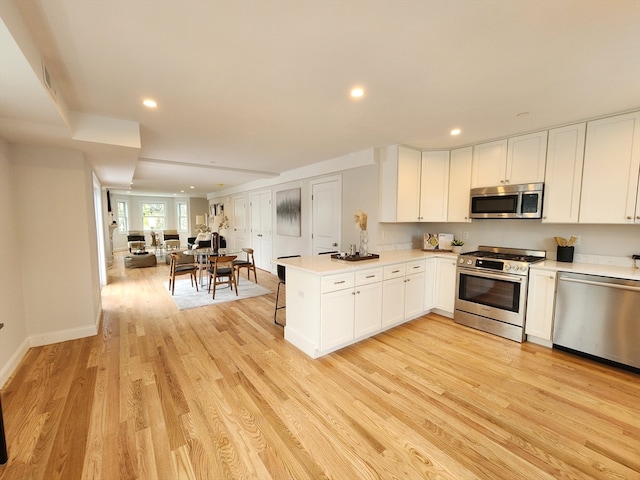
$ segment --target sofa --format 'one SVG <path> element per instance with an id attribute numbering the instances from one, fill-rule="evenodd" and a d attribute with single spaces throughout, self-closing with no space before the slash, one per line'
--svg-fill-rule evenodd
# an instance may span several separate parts
<path id="1" fill-rule="evenodd" d="M 163 240 L 164 244 L 167 249 L 179 249 L 180 245 L 180 239 L 177 230 L 163 230 Z"/>
<path id="2" fill-rule="evenodd" d="M 128 231 L 127 234 L 127 239 L 129 252 L 133 252 L 139 249 L 144 249 L 146 245 L 146 241 L 145 239 L 144 232 L 140 231 Z"/>
<path id="3" fill-rule="evenodd" d="M 197 237 L 188 237 L 188 245 L 189 249 L 198 248 L 212 248 L 215 252 L 220 248 L 226 248 L 226 240 L 216 232 L 211 233 L 199 234 Z"/>

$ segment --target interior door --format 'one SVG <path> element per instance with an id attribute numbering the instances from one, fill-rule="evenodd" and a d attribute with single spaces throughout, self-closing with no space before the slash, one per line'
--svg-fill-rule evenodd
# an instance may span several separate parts
<path id="1" fill-rule="evenodd" d="M 233 242 L 230 246 L 228 243 L 228 247 L 238 250 L 248 245 L 247 230 L 247 221 L 246 198 L 247 197 L 241 196 L 233 198 L 233 222 L 232 226 L 233 234 Z"/>
<path id="2" fill-rule="evenodd" d="M 314 182 L 312 185 L 312 250 L 314 255 L 323 252 L 340 250 L 341 236 L 341 181 L 337 179 Z"/>
<path id="3" fill-rule="evenodd" d="M 257 267 L 269 271 L 272 269 L 271 263 L 272 255 L 272 211 L 271 192 L 263 192 L 252 195 L 250 201 L 251 209 L 251 244 L 254 251 L 255 262 Z"/>

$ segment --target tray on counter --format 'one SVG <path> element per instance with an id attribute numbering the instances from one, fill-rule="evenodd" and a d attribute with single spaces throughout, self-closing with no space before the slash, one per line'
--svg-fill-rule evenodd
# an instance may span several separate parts
<path id="1" fill-rule="evenodd" d="M 378 254 L 369 254 L 366 256 L 362 257 L 356 254 L 357 255 L 352 256 L 348 255 L 344 257 L 342 257 L 338 254 L 332 254 L 331 257 L 332 258 L 345 261 L 350 261 L 350 262 L 366 260 L 372 259 L 376 259 L 380 257 Z"/>

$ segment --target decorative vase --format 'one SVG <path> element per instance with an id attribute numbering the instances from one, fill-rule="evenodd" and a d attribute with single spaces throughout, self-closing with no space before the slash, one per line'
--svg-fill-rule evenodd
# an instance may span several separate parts
<path id="1" fill-rule="evenodd" d="M 452 246 L 452 252 L 458 254 L 462 252 L 462 246 L 454 246 L 456 245 Z"/>
<path id="2" fill-rule="evenodd" d="M 364 257 L 368 256 L 368 234 L 367 230 L 361 230 L 360 233 L 359 254 L 360 257 Z"/>

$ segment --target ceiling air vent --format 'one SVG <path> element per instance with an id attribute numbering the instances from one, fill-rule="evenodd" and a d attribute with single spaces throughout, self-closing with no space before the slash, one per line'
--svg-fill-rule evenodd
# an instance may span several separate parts
<path id="1" fill-rule="evenodd" d="M 49 92 L 54 100 L 56 100 L 57 94 L 54 80 L 43 61 L 42 60 L 42 65 L 43 81 Z"/>

